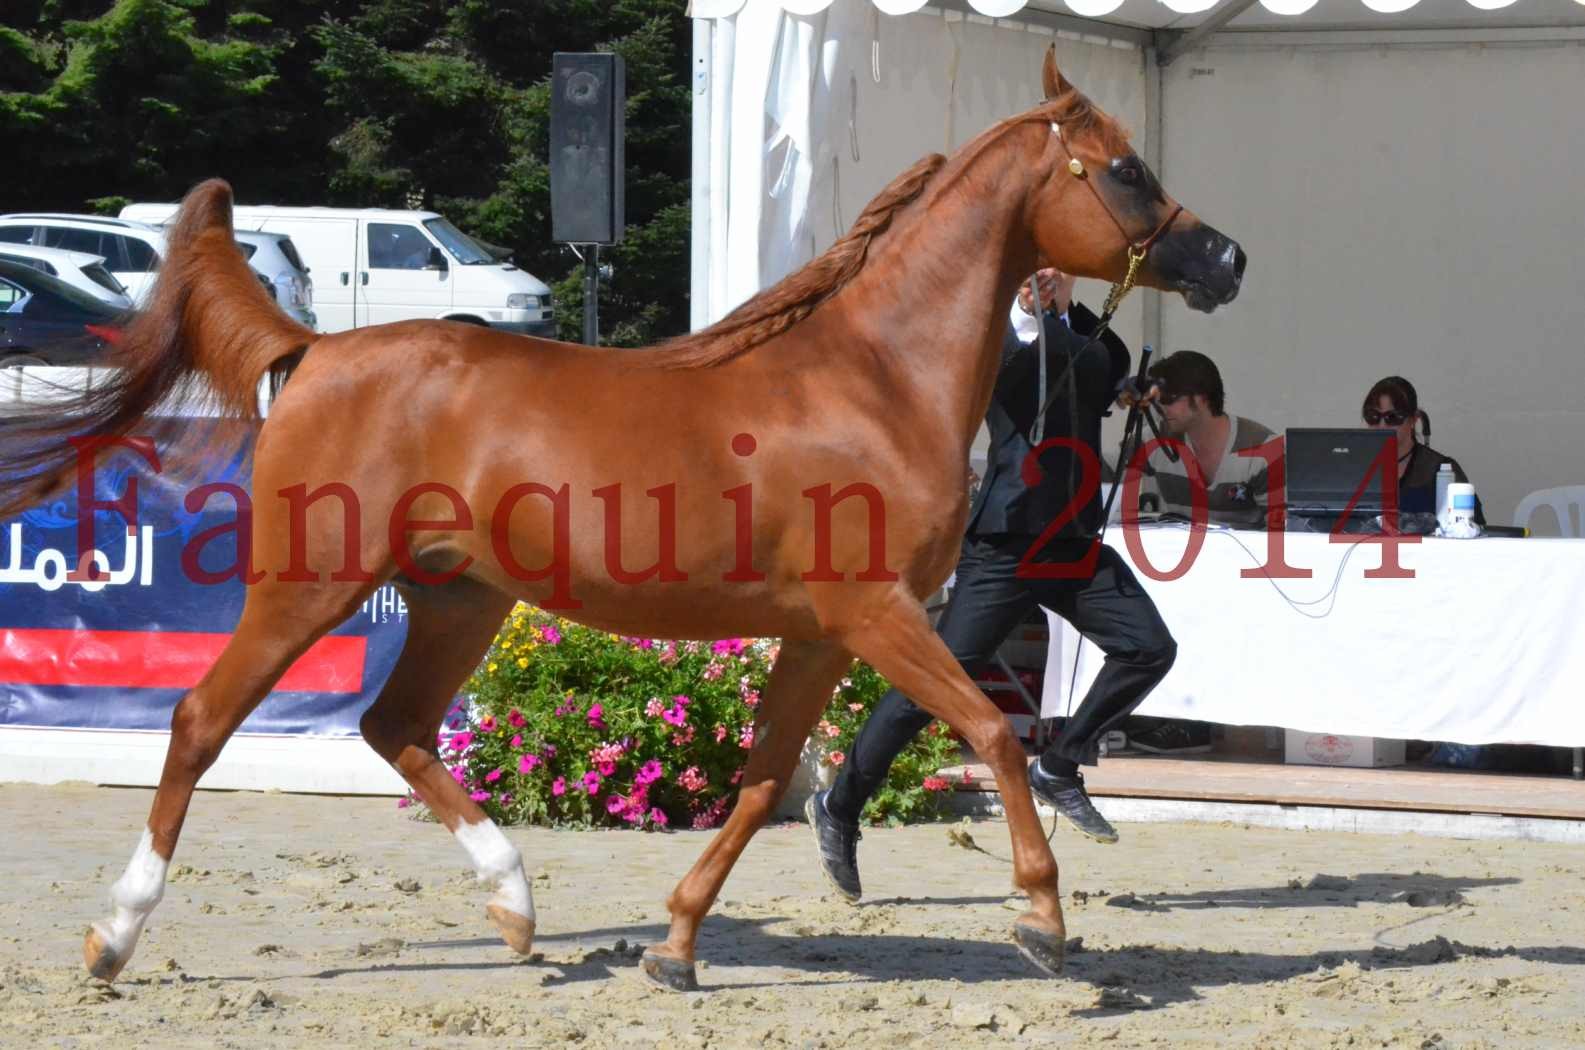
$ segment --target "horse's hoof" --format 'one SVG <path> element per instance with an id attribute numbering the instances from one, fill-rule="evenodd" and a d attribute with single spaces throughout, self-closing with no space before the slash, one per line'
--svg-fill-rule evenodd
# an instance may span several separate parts
<path id="1" fill-rule="evenodd" d="M 1016 922 L 1013 928 L 1013 939 L 1021 955 L 1047 975 L 1055 977 L 1061 975 L 1064 964 L 1065 941 L 1062 934 L 1054 934 L 1024 922 Z"/>
<path id="2" fill-rule="evenodd" d="M 116 951 L 105 939 L 96 928 L 90 926 L 85 937 L 83 951 L 85 966 L 92 977 L 111 983 L 116 978 L 130 958 L 130 953 L 122 954 Z"/>
<path id="3" fill-rule="evenodd" d="M 694 963 L 657 954 L 652 951 L 645 951 L 641 961 L 641 966 L 644 973 L 652 982 L 669 991 L 682 992 L 697 991 L 699 987 Z"/>
<path id="4" fill-rule="evenodd" d="M 494 924 L 508 947 L 516 953 L 525 956 L 531 953 L 535 930 L 535 920 L 503 907 L 492 904 L 486 907 L 487 914 Z"/>

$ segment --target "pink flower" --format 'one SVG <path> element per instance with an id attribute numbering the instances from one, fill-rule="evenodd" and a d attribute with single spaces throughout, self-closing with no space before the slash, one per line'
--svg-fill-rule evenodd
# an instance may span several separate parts
<path id="1" fill-rule="evenodd" d="M 833 766 L 841 766 L 845 761 L 845 755 L 840 751 L 832 751 L 826 757 L 826 761 Z"/>
<path id="2" fill-rule="evenodd" d="M 470 732 L 464 731 L 455 734 L 451 737 L 448 745 L 451 750 L 458 753 L 463 752 L 471 743 L 474 735 Z"/>
<path id="3" fill-rule="evenodd" d="M 739 737 L 739 746 L 744 749 L 752 749 L 754 742 L 754 726 L 750 724 L 744 726 Z"/>
<path id="4" fill-rule="evenodd" d="M 937 776 L 928 776 L 923 779 L 922 786 L 929 791 L 942 791 L 947 790 L 950 786 L 949 781 L 945 778 Z"/>
<path id="5" fill-rule="evenodd" d="M 554 625 L 547 625 L 542 628 L 541 635 L 545 643 L 551 645 L 558 645 L 562 639 L 562 636 Z"/>
<path id="6" fill-rule="evenodd" d="M 407 796 L 403 796 L 397 800 L 396 804 L 397 808 L 408 808 L 412 803 L 411 797 Z"/>
<path id="7" fill-rule="evenodd" d="M 708 780 L 697 766 L 690 766 L 677 777 L 677 783 L 686 790 L 693 793 L 697 793 L 708 786 Z"/>
<path id="8" fill-rule="evenodd" d="M 712 662 L 705 669 L 702 673 L 702 677 L 708 681 L 714 681 L 718 679 L 722 676 L 724 669 L 722 665 Z"/>
<path id="9" fill-rule="evenodd" d="M 566 790 L 566 785 L 565 778 L 561 777 L 557 777 L 554 781 L 551 788 L 553 796 L 561 796 L 565 794 Z"/>
<path id="10" fill-rule="evenodd" d="M 664 811 L 657 807 L 651 809 L 649 815 L 650 820 L 658 827 L 666 827 L 668 824 L 668 819 Z"/>
<path id="11" fill-rule="evenodd" d="M 600 790 L 602 780 L 601 776 L 598 772 L 591 770 L 584 775 L 581 782 L 581 786 L 586 793 L 592 796 Z"/>
<path id="12" fill-rule="evenodd" d="M 526 719 L 518 709 L 512 708 L 509 712 L 507 718 L 508 724 L 515 728 L 522 728 L 526 723 Z"/>
<path id="13" fill-rule="evenodd" d="M 736 639 L 726 639 L 717 641 L 712 644 L 712 652 L 717 654 L 739 655 L 745 647 L 743 639 Z"/>
<path id="14" fill-rule="evenodd" d="M 684 707 L 679 704 L 674 704 L 673 706 L 662 713 L 662 718 L 669 724 L 680 727 L 686 723 L 687 719 L 687 713 Z"/>
<path id="15" fill-rule="evenodd" d="M 759 705 L 761 695 L 759 691 L 751 689 L 742 696 L 743 702 L 751 709 L 755 708 Z"/>
<path id="16" fill-rule="evenodd" d="M 503 774 L 503 769 L 497 768 L 486 774 L 485 781 L 489 783 L 492 783 L 500 779 Z"/>
<path id="17" fill-rule="evenodd" d="M 729 784 L 736 785 L 742 780 L 745 770 L 742 767 L 735 772 L 729 780 Z"/>
<path id="18" fill-rule="evenodd" d="M 619 794 L 613 793 L 608 797 L 607 804 L 607 812 L 614 815 L 622 812 L 627 806 L 627 800 Z"/>
<path id="19" fill-rule="evenodd" d="M 634 640 L 636 647 L 641 650 L 648 650 L 653 649 L 654 645 L 653 640 L 648 638 L 642 638 Z"/>
<path id="20" fill-rule="evenodd" d="M 660 717 L 666 708 L 658 697 L 652 697 L 646 705 L 645 710 L 646 717 Z"/>
<path id="21" fill-rule="evenodd" d="M 635 783 L 640 786 L 646 785 L 661 779 L 664 774 L 664 769 L 662 764 L 659 760 L 649 759 L 641 768 L 636 776 Z"/>
<path id="22" fill-rule="evenodd" d="M 841 734 L 837 726 L 822 718 L 817 725 L 817 729 L 828 737 L 834 738 Z"/>
<path id="23" fill-rule="evenodd" d="M 691 704 L 691 698 L 685 694 L 678 694 L 674 696 L 674 703 L 685 708 Z"/>
<path id="24" fill-rule="evenodd" d="M 692 725 L 688 725 L 685 732 L 673 734 L 671 741 L 672 745 L 676 747 L 681 747 L 691 743 L 694 739 L 695 735 L 695 727 Z"/>
<path id="25" fill-rule="evenodd" d="M 715 741 L 718 743 L 722 742 L 725 738 L 728 732 L 727 727 L 723 724 L 718 724 L 715 729 Z"/>
<path id="26" fill-rule="evenodd" d="M 450 771 L 452 778 L 459 784 L 463 783 L 466 777 L 466 772 L 463 766 L 452 767 Z"/>
<path id="27" fill-rule="evenodd" d="M 865 706 L 861 703 L 851 703 L 847 706 L 850 712 L 857 713 L 862 712 Z"/>
<path id="28" fill-rule="evenodd" d="M 475 802 L 482 802 L 487 801 L 492 797 L 490 792 L 482 790 L 476 790 L 470 793 L 470 799 Z"/>
<path id="29" fill-rule="evenodd" d="M 497 722 L 493 715 L 486 715 L 479 723 L 479 730 L 484 733 L 491 733 L 495 731 L 497 727 Z"/>
<path id="30" fill-rule="evenodd" d="M 604 729 L 605 725 L 603 721 L 603 708 L 601 704 L 595 703 L 590 707 L 586 717 L 591 726 L 598 729 Z"/>
<path id="31" fill-rule="evenodd" d="M 614 774 L 616 770 L 616 763 L 607 761 L 599 763 L 597 767 L 599 774 L 603 777 L 608 777 Z"/>
<path id="32" fill-rule="evenodd" d="M 522 734 L 516 734 L 511 740 L 509 746 L 514 749 L 521 747 L 522 743 Z"/>
<path id="33" fill-rule="evenodd" d="M 543 752 L 544 756 L 547 760 L 557 755 L 557 748 L 551 744 L 545 744 Z"/>
<path id="34" fill-rule="evenodd" d="M 521 774 L 529 774 L 540 762 L 539 756 L 530 753 L 521 755 L 519 760 L 518 771 Z M 557 794 L 561 794 L 558 790 Z"/>
<path id="35" fill-rule="evenodd" d="M 659 658 L 661 663 L 669 665 L 675 663 L 677 659 L 677 650 L 674 642 L 668 642 L 662 651 Z"/>

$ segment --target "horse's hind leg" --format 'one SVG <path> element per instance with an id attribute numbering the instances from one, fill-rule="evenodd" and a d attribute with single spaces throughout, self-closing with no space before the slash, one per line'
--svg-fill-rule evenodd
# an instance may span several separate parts
<path id="1" fill-rule="evenodd" d="M 671 991 L 697 988 L 694 961 L 698 929 L 740 854 L 774 809 L 785 790 L 807 736 L 831 696 L 834 687 L 853 659 L 849 653 L 833 642 L 784 642 L 756 717 L 754 742 L 733 813 L 667 901 L 672 918 L 667 941 L 646 951 L 642 964 L 646 975 Z"/>
<path id="2" fill-rule="evenodd" d="M 401 587 L 409 612 L 407 637 L 400 658 L 379 697 L 362 718 L 360 729 L 372 748 L 402 774 L 420 798 L 465 848 L 480 880 L 492 883 L 497 890 L 485 910 L 510 948 L 525 955 L 532 949 L 535 921 L 532 897 L 519 852 L 448 772 L 436 753 L 436 734 L 457 689 L 476 665 L 513 605 L 512 598 L 465 577 L 438 587 Z"/>
<path id="3" fill-rule="evenodd" d="M 146 828 L 126 871 L 111 889 L 112 915 L 91 925 L 84 942 L 84 961 L 92 976 L 112 981 L 130 959 L 145 922 L 162 897 L 167 869 L 179 836 L 196 783 L 217 758 L 227 740 L 266 695 L 286 669 L 320 637 L 350 615 L 374 588 L 373 584 L 293 585 L 267 580 L 250 589 L 237 630 L 205 677 L 177 704 L 172 716 L 170 744 Z"/>
<path id="4" fill-rule="evenodd" d="M 1037 815 L 1029 788 L 1025 755 L 1005 718 L 974 685 L 930 626 L 923 610 L 917 603 L 901 597 L 891 610 L 845 640 L 855 653 L 926 710 L 945 721 L 992 767 L 1002 799 L 1012 839 L 1015 884 L 1029 895 L 1032 909 L 1017 921 L 1012 935 L 1020 951 L 1035 965 L 1053 975 L 1062 970 L 1065 930 L 1058 888 L 1058 870 Z"/>

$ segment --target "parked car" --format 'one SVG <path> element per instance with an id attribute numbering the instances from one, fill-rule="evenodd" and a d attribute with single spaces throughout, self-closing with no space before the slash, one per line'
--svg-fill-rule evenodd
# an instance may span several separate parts
<path id="1" fill-rule="evenodd" d="M 235 229 L 289 234 L 314 280 L 314 308 L 322 332 L 333 332 L 393 321 L 424 318 L 449 319 L 534 335 L 555 336 L 555 324 L 548 286 L 534 276 L 498 258 L 435 212 L 314 207 L 240 206 L 233 209 Z M 174 215 L 178 205 L 143 203 L 122 208 L 122 217 L 145 222 L 166 222 Z"/>
<path id="2" fill-rule="evenodd" d="M 309 327 L 317 329 L 317 317 L 312 307 L 313 285 L 306 266 L 288 234 L 236 230 L 234 236 L 246 259 L 283 310 Z"/>
<path id="3" fill-rule="evenodd" d="M 121 337 L 118 324 L 124 313 L 61 280 L 23 263 L 0 260 L 0 368 L 22 365 L 90 365 Z"/>
<path id="4" fill-rule="evenodd" d="M 56 277 L 113 307 L 123 310 L 131 309 L 131 301 L 124 286 L 105 268 L 103 256 L 66 250 L 0 242 L 0 258 L 30 266 L 50 276 Z"/>
<path id="5" fill-rule="evenodd" d="M 0 216 L 0 244 L 21 244 L 88 252 L 105 257 L 107 268 L 126 289 L 133 304 L 140 303 L 152 287 L 161 261 L 166 253 L 166 238 L 163 228 L 148 223 L 112 217 L 47 213 L 15 213 Z M 292 305 L 290 294 L 284 301 L 277 292 L 276 300 L 288 314 L 313 328 L 315 320 L 309 304 Z M 278 254 L 273 249 L 262 257 L 270 270 L 255 268 L 263 283 L 276 290 Z M 255 255 L 261 249 L 255 244 Z"/>

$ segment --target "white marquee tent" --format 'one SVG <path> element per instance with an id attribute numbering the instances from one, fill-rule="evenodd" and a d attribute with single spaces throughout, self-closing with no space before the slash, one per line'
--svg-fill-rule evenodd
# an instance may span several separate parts
<path id="1" fill-rule="evenodd" d="M 1067 76 L 1132 129 L 1135 142 L 1177 198 L 1245 246 L 1252 259 L 1241 298 L 1209 318 L 1150 292 L 1131 297 L 1118 328 L 1132 346 L 1205 350 L 1222 366 L 1232 410 L 1274 426 L 1354 425 L 1365 389 L 1386 373 L 1411 377 L 1434 421 L 1433 443 L 1464 463 L 1495 521 L 1509 521 L 1520 498 L 1539 488 L 1585 482 L 1574 448 L 1585 445 L 1585 410 L 1573 402 L 1585 385 L 1585 316 L 1579 277 L 1585 218 L 1576 187 L 1585 149 L 1585 3 L 1566 0 L 1196 0 L 869 0 L 695 0 L 693 323 L 703 325 L 823 251 L 879 188 L 926 151 L 951 151 L 991 123 L 1037 102 L 1039 57 L 1053 41 Z"/>

